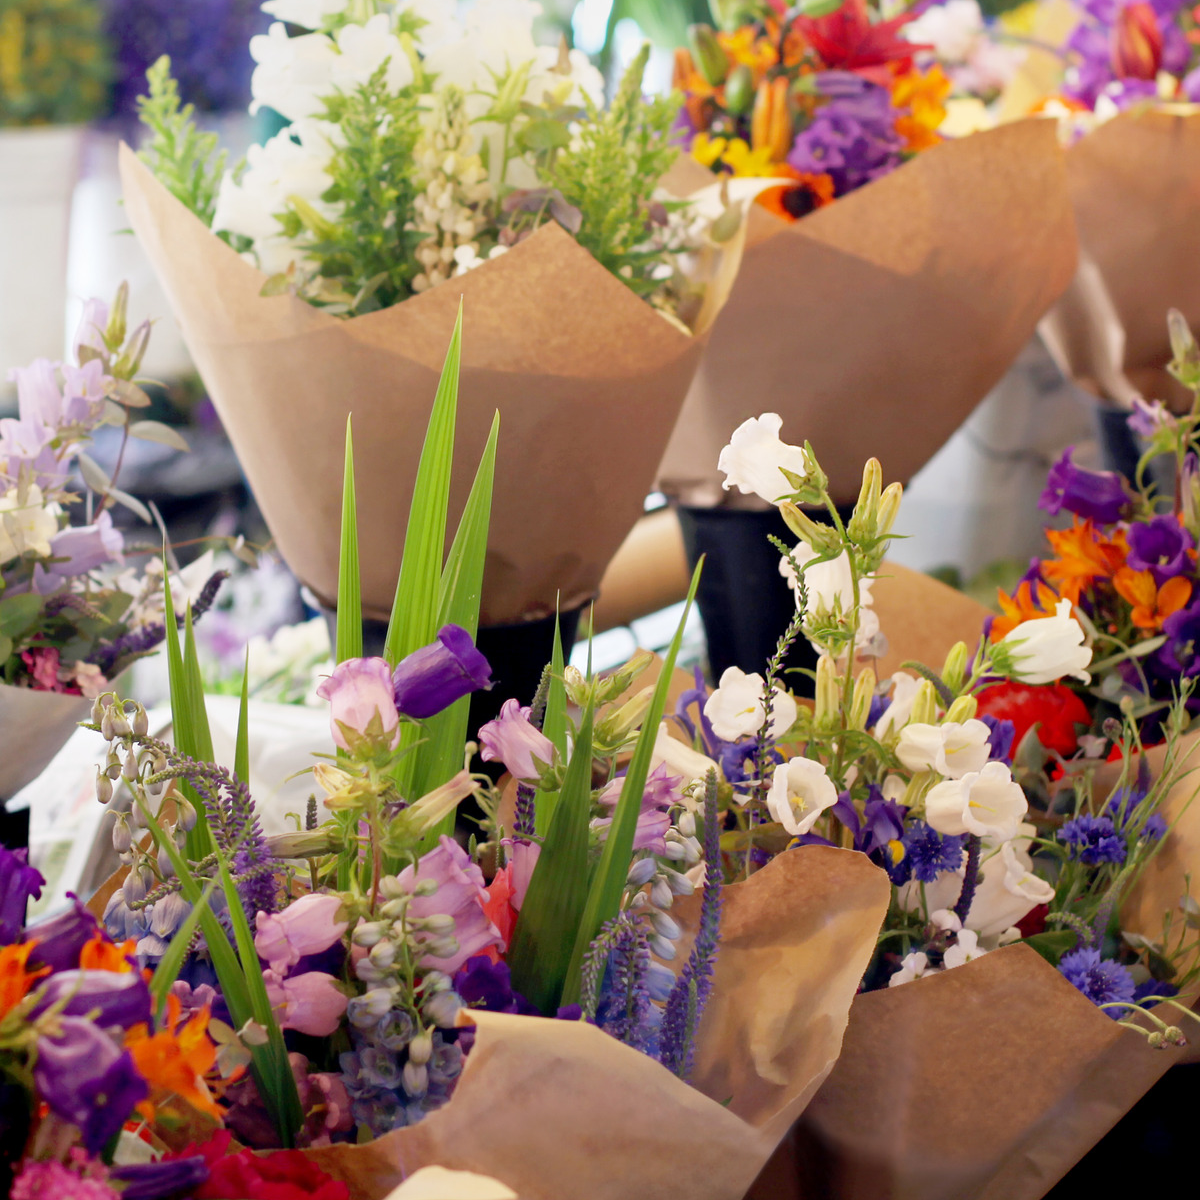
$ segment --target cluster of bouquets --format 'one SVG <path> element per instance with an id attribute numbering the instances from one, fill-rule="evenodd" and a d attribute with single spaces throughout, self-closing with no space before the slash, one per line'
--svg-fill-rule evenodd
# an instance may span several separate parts
<path id="1" fill-rule="evenodd" d="M 538 48 L 530 35 L 536 5 L 489 0 L 459 22 L 450 5 L 267 4 L 279 21 L 253 42 L 255 103 L 272 106 L 292 123 L 264 146 L 252 148 L 244 172 L 225 172 L 213 145 L 194 135 L 160 63 L 142 112 L 154 132 L 144 151 L 153 173 L 126 152 L 121 170 L 129 218 L 167 292 L 190 349 L 286 560 L 320 598 L 332 603 L 337 571 L 337 480 L 341 428 L 351 407 L 359 429 L 364 604 L 369 616 L 385 619 L 399 552 L 390 532 L 411 501 L 418 442 L 403 432 L 422 410 L 461 298 L 469 331 L 460 398 L 469 433 L 460 441 L 459 478 L 479 452 L 493 405 L 506 413 L 483 606 L 485 625 L 512 624 L 578 607 L 595 592 L 605 566 L 638 516 L 698 360 L 703 337 L 737 260 L 738 224 L 697 216 L 657 185 L 675 153 L 670 143 L 673 102 L 640 96 L 646 53 L 638 56 L 607 110 L 599 108 L 599 76 L 582 55 Z M 608 460 L 619 445 L 623 469 L 614 477 Z M 307 29 L 289 38 L 282 20 Z"/>
<path id="2" fill-rule="evenodd" d="M 117 470 L 111 478 L 88 453 L 94 433 L 102 424 L 121 428 L 123 440 L 142 438 L 187 447 L 177 433 L 158 422 L 138 417 L 151 402 L 136 381 L 150 333 L 149 321 L 129 332 L 126 327 L 126 289 L 122 287 L 113 306 L 90 300 L 74 342 L 73 362 L 56 362 L 42 357 L 10 373 L 17 390 L 18 415 L 0 420 L 0 728 L 3 732 L 0 798 L 10 798 L 40 773 L 87 711 L 88 703 L 138 657 L 153 650 L 163 638 L 162 575 L 125 564 L 125 537 L 112 521 L 111 505 L 122 505 L 150 523 L 146 506 L 116 486 Z M 196 601 L 199 613 L 210 604 L 220 580 L 214 578 Z"/>
<path id="3" fill-rule="evenodd" d="M 93 903 L 123 954 L 152 970 L 150 991 L 192 1028 L 208 1112 L 152 1120 L 151 1138 L 174 1147 L 211 1136 L 213 1117 L 249 1146 L 304 1147 L 309 1162 L 362 1200 L 376 1200 L 417 1169 L 432 1164 L 490 1175 L 525 1197 L 623 1197 L 639 1186 L 661 1195 L 728 1197 L 748 1186 L 830 1069 L 886 906 L 887 882 L 861 854 L 815 847 L 725 887 L 718 767 L 661 727 L 683 624 L 653 684 L 635 688 L 652 659 L 645 654 L 605 679 L 565 667 L 558 649 L 533 708 L 512 701 L 479 733 L 483 759 L 501 760 L 514 780 L 515 804 L 463 766 L 468 696 L 491 683 L 489 665 L 474 645 L 497 441 L 494 424 L 449 552 L 444 555 L 458 368 L 456 335 L 429 423 L 384 658 L 362 657 L 353 454 L 347 442 L 339 587 L 338 666 L 322 686 L 338 754 L 314 765 L 315 796 L 297 833 L 264 838 L 245 779 L 252 735 L 243 713 L 233 771 L 213 766 L 191 627 L 168 631 L 174 746 L 148 735 L 144 709 L 107 691 L 95 701 L 92 724 L 111 747 L 99 794 L 122 777 L 133 799 L 112 833 L 125 864 Z M 479 831 L 464 847 L 452 837 L 455 808 L 472 797 Z"/>
<path id="4" fill-rule="evenodd" d="M 763 1195 L 786 1194 L 816 1176 L 834 1195 L 1041 1196 L 1176 1059 L 1188 1022 L 1185 1002 L 1195 977 L 1194 905 L 1182 873 L 1154 875 L 1159 856 L 1179 853 L 1173 824 L 1196 789 L 1184 740 L 1187 688 L 1163 716 L 1164 758 L 1156 775 L 1144 770 L 1138 720 L 1127 714 L 1107 729 L 1116 751 L 1109 766 L 1083 746 L 1060 755 L 1031 754 L 1037 731 L 1016 742 L 1016 722 L 989 701 L 992 694 L 1086 682 L 1094 653 L 1100 668 L 1105 650 L 1085 616 L 1068 602 L 995 638 L 950 646 L 937 670 L 910 661 L 879 680 L 874 663 L 888 651 L 873 600 L 889 571 L 882 559 L 900 500 L 900 487 L 882 488 L 878 463 L 869 464 L 852 518 L 842 523 L 812 449 L 782 442 L 774 413 L 738 428 L 720 461 L 729 483 L 778 505 L 800 542 L 780 545 L 782 570 L 797 591 L 796 619 L 762 676 L 729 669 L 713 692 L 702 686 L 681 698 L 676 715 L 699 749 L 721 764 L 728 792 L 723 850 L 749 876 L 813 843 L 856 848 L 890 878 L 891 900 L 876 952 L 854 1004 L 841 1057 L 788 1144 L 759 1182 Z M 778 672 L 788 639 L 805 635 L 819 652 L 813 708 L 796 704 Z M 816 525 L 799 506 L 825 505 L 831 525 Z M 938 1047 L 962 1054 L 962 1067 L 948 1067 Z M 931 595 L 924 618 L 936 625 L 939 610 Z"/>
<path id="5" fill-rule="evenodd" d="M 719 32 L 702 29 L 691 52 L 680 52 L 676 79 L 686 95 L 682 120 L 692 155 L 681 157 L 667 180 L 680 195 L 692 194 L 720 173 L 733 197 L 760 197 L 750 208 L 745 253 L 733 288 L 714 325 L 701 365 L 659 472 L 661 486 L 687 503 L 710 506 L 722 497 L 713 464 L 731 428 L 766 408 L 777 411 L 821 445 L 833 492 L 840 504 L 853 502 L 861 461 L 852 440 L 842 436 L 845 405 L 851 397 L 861 420 L 874 431 L 889 475 L 906 479 L 928 460 L 1009 367 L 1045 312 L 1068 284 L 1075 266 L 1075 241 L 1062 158 L 1049 123 L 1029 122 L 964 138 L 944 139 L 937 133 L 947 81 L 938 68 L 913 65 L 918 46 L 902 35 L 909 18 L 877 19 L 860 0 L 846 0 L 812 17 L 799 9 L 782 18 L 769 5 L 720 6 L 731 18 Z"/>

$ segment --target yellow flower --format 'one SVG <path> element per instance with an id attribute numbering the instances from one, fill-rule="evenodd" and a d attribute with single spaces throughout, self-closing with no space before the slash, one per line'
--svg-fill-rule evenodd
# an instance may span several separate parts
<path id="1" fill-rule="evenodd" d="M 897 132 L 904 137 L 908 150 L 919 151 L 936 144 L 941 140 L 936 131 L 946 118 L 945 100 L 951 89 L 951 82 L 937 63 L 924 72 L 913 70 L 897 76 L 892 85 L 892 101 L 896 108 L 909 110 L 907 115 L 899 118 L 896 123 Z"/>
<path id="2" fill-rule="evenodd" d="M 711 169 L 721 158 L 727 146 L 726 139 L 719 137 L 710 137 L 706 132 L 698 132 L 694 137 L 691 148 L 691 156 L 702 165 Z"/>
<path id="3" fill-rule="evenodd" d="M 776 64 L 778 58 L 776 50 L 769 39 L 760 37 L 756 38 L 753 26 L 746 25 L 730 33 L 720 32 L 716 35 L 718 42 L 730 60 L 735 64 L 748 66 L 754 74 L 756 82 L 767 69 Z"/>
<path id="4" fill-rule="evenodd" d="M 768 145 L 753 150 L 743 139 L 732 139 L 724 151 L 724 163 L 731 168 L 735 177 L 771 177 L 777 174 L 776 165 L 771 156 L 771 149 Z"/>

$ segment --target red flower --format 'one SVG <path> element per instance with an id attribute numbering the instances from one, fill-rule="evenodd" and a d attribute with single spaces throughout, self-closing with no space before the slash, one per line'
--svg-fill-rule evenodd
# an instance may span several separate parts
<path id="1" fill-rule="evenodd" d="M 334 1180 L 301 1152 L 281 1150 L 258 1155 L 246 1149 L 234 1154 L 228 1153 L 232 1137 L 230 1131 L 222 1129 L 203 1145 L 193 1145 L 171 1157 L 184 1158 L 200 1155 L 204 1158 L 210 1173 L 208 1180 L 193 1193 L 194 1200 L 349 1200 L 349 1191 L 344 1183 Z"/>
<path id="2" fill-rule="evenodd" d="M 827 68 L 853 71 L 876 83 L 885 85 L 892 79 L 887 63 L 909 61 L 917 50 L 932 47 L 917 44 L 897 36 L 897 31 L 911 20 L 910 12 L 892 19 L 872 22 L 865 0 L 847 0 L 837 11 L 818 18 L 797 17 L 794 24 L 820 57 Z"/>
<path id="3" fill-rule="evenodd" d="M 1014 752 L 1030 728 L 1038 724 L 1038 740 L 1047 749 L 1069 758 L 1077 748 L 1077 725 L 1090 725 L 1090 716 L 1086 706 L 1076 693 L 1063 684 L 1035 686 L 1009 681 L 985 689 L 978 697 L 978 714 L 987 714 L 999 720 L 1010 720 L 1014 726 Z"/>
<path id="4" fill-rule="evenodd" d="M 1049 906 L 1045 904 L 1039 904 L 1029 911 L 1016 925 L 1023 938 L 1028 938 L 1045 931 L 1047 917 L 1049 913 Z"/>

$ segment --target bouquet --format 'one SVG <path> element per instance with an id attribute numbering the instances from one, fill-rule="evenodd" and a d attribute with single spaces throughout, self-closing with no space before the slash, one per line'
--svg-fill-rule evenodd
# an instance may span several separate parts
<path id="1" fill-rule="evenodd" d="M 721 6 L 722 29 L 697 28 L 691 50 L 678 51 L 676 81 L 686 95 L 681 124 L 688 155 L 680 157 L 668 179 L 681 196 L 711 185 L 713 170 L 738 204 L 757 197 L 749 212 L 745 255 L 658 473 L 661 488 L 689 505 L 760 502 L 725 498 L 713 466 L 730 429 L 768 407 L 800 426 L 820 445 L 836 501 L 852 504 L 862 463 L 857 448 L 843 436 L 846 397 L 885 447 L 888 473 L 907 479 L 928 460 L 1004 373 L 1074 270 L 1075 245 L 1061 158 L 1050 129 L 1033 121 L 961 139 L 945 139 L 940 132 L 949 82 L 939 65 L 918 66 L 919 43 L 908 40 L 910 14 L 880 20 L 859 0 L 805 6 L 785 15 L 769 4 Z M 928 330 L 937 328 L 938 354 L 930 354 Z"/>
<path id="2" fill-rule="evenodd" d="M 151 515 L 142 503 L 118 487 L 120 461 L 111 478 L 88 453 L 92 436 L 102 424 L 120 427 L 123 445 L 133 437 L 187 446 L 174 430 L 137 414 L 151 402 L 136 381 L 151 329 L 148 321 L 131 331 L 126 329 L 126 289 L 122 287 L 112 307 L 90 300 L 75 340 L 73 363 L 40 359 L 11 373 L 18 393 L 18 415 L 0 420 L 0 688 L 6 741 L 0 796 L 9 797 L 36 776 L 63 743 L 91 699 L 100 694 L 135 659 L 152 651 L 164 637 L 162 574 L 124 569 L 125 537 L 112 521 L 112 505 L 124 506 L 149 523 Z M 215 574 L 197 597 L 197 616 L 211 603 L 221 579 Z"/>
<path id="3" fill-rule="evenodd" d="M 410 503 L 417 446 L 398 434 L 433 381 L 461 296 L 471 331 L 462 394 L 468 429 L 483 430 L 497 402 L 510 422 L 501 455 L 483 612 L 488 625 L 516 624 L 579 608 L 595 591 L 605 566 L 636 519 L 699 356 L 702 333 L 719 307 L 741 247 L 736 220 L 715 225 L 658 188 L 672 157 L 673 102 L 640 95 L 645 53 L 636 58 L 607 111 L 599 106 L 599 77 L 582 55 L 537 47 L 530 32 L 536 5 L 490 0 L 459 21 L 449 6 L 372 3 L 267 4 L 277 23 L 253 41 L 255 106 L 271 106 L 291 124 L 228 173 L 212 139 L 194 133 L 162 63 L 153 70 L 142 112 L 152 134 L 143 151 L 154 173 L 126 153 L 122 171 L 129 216 L 172 300 L 187 342 L 286 560 L 325 603 L 332 603 L 337 573 L 337 483 L 342 429 L 352 396 L 360 437 L 366 609 L 371 618 L 386 618 L 399 553 L 389 532 Z M 622 487 L 615 492 L 604 449 L 635 419 L 641 436 L 622 447 Z M 463 439 L 460 479 L 483 446 Z M 544 519 L 529 523 L 529 504 L 540 505 Z M 284 20 L 308 31 L 289 37 Z"/>
<path id="4" fill-rule="evenodd" d="M 250 735 L 243 716 L 233 771 L 211 764 L 192 626 L 167 630 L 175 745 L 151 737 L 143 708 L 108 691 L 94 701 L 91 724 L 110 744 L 105 783 L 124 779 L 133 805 L 113 825 L 122 871 L 93 901 L 123 952 L 151 971 L 155 1037 L 184 1014 L 201 1082 L 176 1088 L 174 1116 L 153 1116 L 152 1138 L 174 1147 L 200 1140 L 305 1149 L 309 1163 L 346 1184 L 352 1197 L 380 1197 L 419 1167 L 436 1164 L 495 1176 L 523 1196 L 623 1197 L 637 1178 L 659 1195 L 729 1196 L 743 1192 L 836 1058 L 846 1011 L 883 915 L 883 877 L 859 855 L 816 847 L 738 886 L 723 886 L 718 766 L 665 733 L 660 723 L 683 630 L 677 633 L 654 684 L 633 690 L 651 664 L 645 654 L 606 678 L 564 667 L 558 646 L 534 707 L 511 700 L 479 736 L 482 758 L 503 761 L 515 785 L 515 804 L 463 766 L 467 697 L 490 684 L 490 667 L 473 643 L 496 447 L 494 427 L 448 556 L 443 556 L 458 354 L 454 340 L 422 453 L 419 490 L 410 517 L 386 659 L 361 656 L 353 454 L 347 444 L 336 667 L 321 687 L 338 753 L 313 766 L 315 793 L 298 831 L 265 839 L 246 784 Z M 453 838 L 455 808 L 471 797 L 478 830 L 463 844 Z M 626 1102 L 631 1094 L 655 1109 L 654 1129 Z M 112 1104 L 105 1118 L 116 1129 L 133 1105 Z M 229 1131 L 212 1138 L 212 1117 Z"/>
<path id="5" fill-rule="evenodd" d="M 887 644 L 872 598 L 902 494 L 898 483 L 884 489 L 878 462 L 869 462 L 852 516 L 843 524 L 812 448 L 782 442 L 778 415 L 768 414 L 737 429 L 719 464 L 731 485 L 778 505 L 799 544 L 779 544 L 782 571 L 796 591 L 796 616 L 761 676 L 729 668 L 711 693 L 700 683 L 682 698 L 675 714 L 696 747 L 723 765 L 725 828 L 720 848 L 743 878 L 808 844 L 855 848 L 875 862 L 891 881 L 891 904 L 852 1016 L 846 1052 L 799 1134 L 796 1151 L 822 1158 L 841 1195 L 887 1187 L 907 1194 L 1040 1195 L 1107 1127 L 1090 1109 L 1104 1093 L 1093 1088 L 1137 1040 L 1147 1056 L 1130 1073 L 1119 1095 L 1127 1107 L 1170 1061 L 1147 1052 L 1184 1043 L 1176 996 L 1194 985 L 1197 962 L 1186 881 L 1147 926 L 1126 924 L 1123 911 L 1138 902 L 1139 878 L 1171 837 L 1188 756 L 1181 740 L 1191 686 L 1185 681 L 1162 719 L 1166 758 L 1153 778 L 1141 765 L 1142 733 L 1133 713 L 1109 724 L 1119 770 L 1102 781 L 1097 757 L 1071 749 L 1044 766 L 1015 742 L 1016 723 L 991 694 L 1088 681 L 1093 657 L 1103 646 L 1087 616 L 1064 597 L 1030 623 L 996 623 L 972 652 L 964 641 L 950 648 L 939 670 L 911 662 L 881 681 L 873 664 Z M 944 1087 L 939 1067 L 926 1067 L 912 1038 L 914 1026 L 990 1064 L 990 1087 L 971 1080 L 969 1094 L 992 1106 L 1009 1064 L 1031 1053 L 1004 1005 L 1031 1005 L 1035 998 L 1057 1034 L 1092 1056 L 1040 1086 L 1036 1112 L 1026 1102 L 993 1121 L 953 1086 L 943 1101 L 926 1094 Z M 808 637 L 819 654 L 813 707 L 801 706 L 788 692 L 778 669 L 791 638 Z M 957 1106 L 954 1128 L 996 1126 L 995 1142 L 934 1149 L 919 1135 L 927 1116 Z M 1052 1104 L 1073 1114 L 1048 1134 L 1044 1117 Z M 816 525 L 800 505 L 825 507 L 832 525 Z M 1021 1173 L 1025 1158 L 1039 1162 L 1039 1171 Z M 877 1110 L 902 1112 L 898 1122 Z"/>

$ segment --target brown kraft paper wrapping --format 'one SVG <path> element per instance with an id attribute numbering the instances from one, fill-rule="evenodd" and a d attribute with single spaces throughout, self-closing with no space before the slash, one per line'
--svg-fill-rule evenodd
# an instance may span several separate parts
<path id="1" fill-rule="evenodd" d="M 1083 261 L 1076 281 L 1046 320 L 1047 338 L 1065 368 L 1075 379 L 1107 400 L 1128 408 L 1133 392 L 1164 399 L 1183 394 L 1163 369 L 1171 357 L 1166 319 L 1169 307 L 1179 308 L 1192 326 L 1200 325 L 1200 112 L 1188 106 L 1170 110 L 1128 111 L 1099 126 L 1067 151 L 1067 177 Z"/>
<path id="2" fill-rule="evenodd" d="M 837 1056 L 849 1006 L 871 953 L 888 902 L 887 878 L 860 854 L 810 846 L 778 858 L 749 880 L 726 888 L 714 987 L 700 1032 L 692 1084 L 685 1084 L 653 1061 L 584 1023 L 477 1012 L 477 1037 L 451 1102 L 417 1124 L 360 1147 L 337 1146 L 310 1152 L 323 1168 L 349 1185 L 352 1200 L 379 1200 L 418 1167 L 434 1164 L 495 1176 L 527 1200 L 627 1200 L 634 1195 L 666 1200 L 738 1200 L 827 1074 Z M 683 923 L 694 922 L 698 901 L 678 906 Z"/>
<path id="3" fill-rule="evenodd" d="M 572 607 L 594 595 L 606 565 L 636 521 L 699 359 L 703 338 L 685 335 L 634 295 L 552 222 L 499 259 L 391 308 L 344 321 L 289 295 L 262 298 L 264 278 L 169 194 L 127 147 L 121 147 L 121 172 L 126 208 L 132 225 L 163 284 L 199 372 L 216 405 L 281 553 L 298 576 L 329 604 L 336 595 L 346 414 L 353 413 L 363 603 L 368 616 L 385 619 L 390 611 L 416 466 L 445 351 L 462 298 L 464 331 L 451 520 L 461 511 L 496 409 L 502 414 L 481 619 L 486 625 L 517 622 Z"/>
<path id="4" fill-rule="evenodd" d="M 886 479 L 906 481 L 933 455 L 1002 376 L 1075 272 L 1076 245 L 1062 153 L 1049 120 L 1027 120 L 933 147 L 888 175 L 791 225 L 756 207 L 737 281 L 714 325 L 697 375 L 658 472 L 660 487 L 686 504 L 711 505 L 722 499 L 717 455 L 739 423 L 768 410 L 782 414 L 784 440 L 811 442 L 839 503 L 857 497 L 865 455 L 878 453 Z M 681 194 L 691 192 L 713 177 L 689 160 L 680 160 L 666 182 Z"/>

